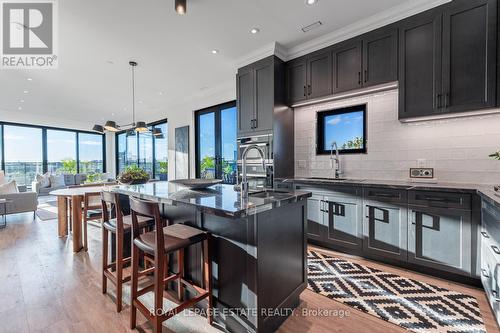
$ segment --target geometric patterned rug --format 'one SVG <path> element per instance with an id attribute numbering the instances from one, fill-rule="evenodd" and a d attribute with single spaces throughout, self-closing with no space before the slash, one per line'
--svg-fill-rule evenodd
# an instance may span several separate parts
<path id="1" fill-rule="evenodd" d="M 392 323 L 411 331 L 419 333 L 426 332 L 462 332 L 481 333 L 486 332 L 477 301 L 474 297 L 390 273 L 309 250 L 308 255 L 308 288 L 315 292 Z"/>

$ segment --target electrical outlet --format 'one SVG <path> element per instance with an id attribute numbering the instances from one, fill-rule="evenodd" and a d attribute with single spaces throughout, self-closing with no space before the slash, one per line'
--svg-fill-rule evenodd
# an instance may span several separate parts
<path id="1" fill-rule="evenodd" d="M 410 178 L 417 178 L 430 179 L 434 178 L 434 169 L 432 168 L 410 168 Z"/>

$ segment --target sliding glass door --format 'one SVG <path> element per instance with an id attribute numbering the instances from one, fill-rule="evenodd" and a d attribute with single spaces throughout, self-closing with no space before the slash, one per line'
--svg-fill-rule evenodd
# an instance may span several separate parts
<path id="1" fill-rule="evenodd" d="M 237 115 L 235 102 L 231 102 L 201 110 L 196 112 L 196 174 L 197 178 L 213 178 L 222 179 L 225 184 L 236 184 L 236 170 L 237 150 L 236 139 L 237 129 L 236 125 Z"/>
<path id="2" fill-rule="evenodd" d="M 18 126 L 4 125 L 4 146 L 5 172 L 9 179 L 14 179 L 18 185 L 30 185 L 37 173 L 43 173 L 42 129 L 38 128 Z"/>
<path id="3" fill-rule="evenodd" d="M 47 168 L 48 172 L 53 173 L 76 174 L 77 170 L 76 143 L 76 134 L 75 132 L 59 130 L 47 130 Z"/>

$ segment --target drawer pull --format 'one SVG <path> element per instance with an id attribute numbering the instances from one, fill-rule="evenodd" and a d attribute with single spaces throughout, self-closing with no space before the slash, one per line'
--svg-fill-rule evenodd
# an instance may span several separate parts
<path id="1" fill-rule="evenodd" d="M 497 246 L 493 245 L 491 247 L 493 251 L 497 254 L 500 254 L 500 250 Z"/>
<path id="2" fill-rule="evenodd" d="M 485 238 L 490 238 L 488 234 L 484 231 L 481 231 L 481 235 Z"/>
<path id="3" fill-rule="evenodd" d="M 487 272 L 486 269 L 481 269 L 481 271 L 482 275 L 486 278 L 490 278 L 490 276 Z"/>

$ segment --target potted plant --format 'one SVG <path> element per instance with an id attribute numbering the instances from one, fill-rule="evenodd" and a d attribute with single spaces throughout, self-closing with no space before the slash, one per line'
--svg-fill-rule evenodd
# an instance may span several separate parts
<path id="1" fill-rule="evenodd" d="M 168 180 L 168 162 L 166 161 L 160 161 L 159 164 L 159 178 L 161 181 L 165 181 Z"/>
<path id="2" fill-rule="evenodd" d="M 139 167 L 135 165 L 133 165 L 125 168 L 123 172 L 118 176 L 118 181 L 122 184 L 132 185 L 139 184 L 143 184 L 148 182 L 150 178 L 150 176 L 146 171 Z"/>

